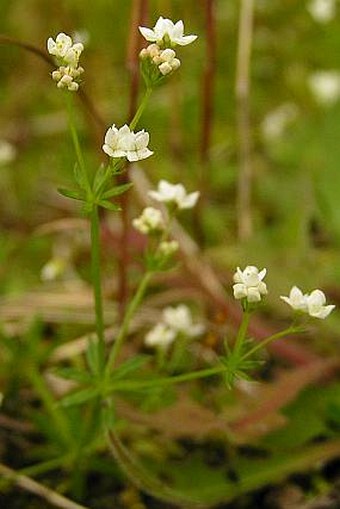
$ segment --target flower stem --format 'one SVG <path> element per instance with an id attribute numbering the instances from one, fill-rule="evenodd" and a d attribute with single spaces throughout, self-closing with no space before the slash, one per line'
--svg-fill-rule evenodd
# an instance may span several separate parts
<path id="1" fill-rule="evenodd" d="M 136 292 L 129 305 L 127 309 L 122 323 L 117 337 L 112 347 L 106 367 L 106 374 L 109 374 L 116 361 L 123 343 L 126 337 L 129 328 L 130 322 L 135 312 L 140 304 L 142 300 L 153 273 L 152 271 L 146 272 L 141 280 Z"/>
<path id="2" fill-rule="evenodd" d="M 280 332 L 274 334 L 266 338 L 259 343 L 243 355 L 241 360 L 244 360 L 252 355 L 259 350 L 262 349 L 270 343 L 285 336 L 292 335 L 303 331 L 305 330 L 301 327 L 290 327 Z"/>
<path id="3" fill-rule="evenodd" d="M 236 353 L 240 353 L 246 336 L 249 324 L 250 318 L 250 313 L 248 309 L 246 309 L 243 314 L 242 322 L 241 323 L 238 332 L 236 340 L 233 351 Z"/>
<path id="4" fill-rule="evenodd" d="M 144 96 L 139 106 L 137 111 L 134 116 L 130 124 L 130 129 L 133 130 L 135 129 L 145 109 L 149 99 L 152 93 L 153 89 L 149 87 L 147 87 L 145 91 Z"/>
<path id="5" fill-rule="evenodd" d="M 158 378 L 151 380 L 142 381 L 138 380 L 124 380 L 115 382 L 111 388 L 115 391 L 128 391 L 149 389 L 155 387 L 162 387 L 190 381 L 210 377 L 224 372 L 228 369 L 223 365 L 215 367 L 178 375 L 162 378 Z"/>
<path id="6" fill-rule="evenodd" d="M 98 341 L 99 364 L 101 369 L 104 367 L 105 352 L 104 327 L 102 296 L 100 261 L 100 223 L 99 221 L 98 206 L 94 204 L 91 213 L 91 263 L 92 281 L 95 304 L 96 326 Z"/>

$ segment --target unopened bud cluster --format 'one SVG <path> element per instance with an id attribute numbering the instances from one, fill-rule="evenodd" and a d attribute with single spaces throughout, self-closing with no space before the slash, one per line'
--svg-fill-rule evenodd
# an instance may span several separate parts
<path id="1" fill-rule="evenodd" d="M 47 42 L 47 47 L 48 51 L 51 55 L 55 56 L 56 60 L 59 65 L 58 69 L 52 72 L 52 79 L 57 82 L 57 88 L 65 88 L 71 91 L 77 91 L 79 87 L 79 79 L 85 70 L 79 65 L 79 59 L 84 47 L 82 43 L 74 43 L 71 37 L 63 33 L 57 35 L 56 40 L 54 40 L 50 37 Z"/>
<path id="2" fill-rule="evenodd" d="M 176 57 L 176 53 L 173 49 L 167 48 L 162 50 L 158 45 L 154 43 L 145 48 L 141 50 L 140 55 L 141 60 L 148 61 L 149 65 L 155 65 L 163 77 L 175 71 L 179 68 L 181 64 L 180 60 Z"/>

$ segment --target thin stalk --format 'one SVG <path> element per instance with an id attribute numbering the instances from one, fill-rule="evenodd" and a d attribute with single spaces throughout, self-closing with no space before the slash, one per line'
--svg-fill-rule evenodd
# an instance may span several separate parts
<path id="1" fill-rule="evenodd" d="M 102 298 L 101 275 L 100 244 L 100 226 L 98 209 L 98 205 L 93 205 L 91 216 L 91 261 L 92 281 L 95 304 L 96 328 L 97 333 L 100 365 L 101 369 L 104 367 L 105 352 L 104 327 L 103 308 Z"/>
<path id="2" fill-rule="evenodd" d="M 240 241 L 246 240 L 250 237 L 252 230 L 251 197 L 252 177 L 251 144 L 250 107 L 249 103 L 250 89 L 250 71 L 251 53 L 253 34 L 253 24 L 254 0 L 241 0 L 240 5 L 239 30 L 238 45 L 236 80 L 237 122 L 239 154 L 239 170 L 237 187 L 238 231 Z"/>
<path id="3" fill-rule="evenodd" d="M 146 107 L 152 93 L 153 89 L 149 87 L 147 87 L 144 94 L 143 98 L 131 122 L 130 123 L 130 129 L 133 130 L 135 129 Z"/>
<path id="4" fill-rule="evenodd" d="M 146 272 L 141 280 L 136 292 L 129 305 L 127 309 L 117 337 L 112 347 L 106 367 L 106 374 L 109 375 L 110 371 L 114 365 L 116 361 L 123 343 L 127 335 L 131 320 L 142 300 L 148 285 L 153 274 L 153 272 L 150 271 Z"/>
<path id="5" fill-rule="evenodd" d="M 250 319 L 250 313 L 248 310 L 244 310 L 243 316 L 241 324 L 239 328 L 236 340 L 233 351 L 238 353 L 242 350 L 242 346 L 246 337 Z"/>
<path id="6" fill-rule="evenodd" d="M 125 380 L 116 382 L 112 385 L 111 390 L 118 391 L 128 391 L 150 389 L 154 387 L 167 386 L 190 381 L 196 380 L 213 376 L 223 373 L 227 370 L 226 366 L 222 365 L 213 368 L 209 368 L 202 370 L 163 378 L 159 378 L 152 380 L 148 380 L 144 382 L 137 380 Z"/>
<path id="7" fill-rule="evenodd" d="M 302 327 L 290 327 L 282 331 L 272 335 L 266 338 L 259 343 L 247 352 L 242 356 L 241 360 L 244 360 L 252 355 L 259 350 L 263 349 L 266 346 L 273 341 L 274 341 L 283 337 L 301 332 L 304 330 Z"/>

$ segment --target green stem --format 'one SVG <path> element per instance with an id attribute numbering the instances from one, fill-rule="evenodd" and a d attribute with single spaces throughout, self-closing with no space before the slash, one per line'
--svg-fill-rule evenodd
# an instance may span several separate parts
<path id="1" fill-rule="evenodd" d="M 233 351 L 236 353 L 240 353 L 241 350 L 246 336 L 249 324 L 250 318 L 250 312 L 246 309 L 243 314 L 243 316 L 241 324 L 239 328 L 236 340 Z"/>
<path id="2" fill-rule="evenodd" d="M 101 370 L 104 366 L 105 352 L 104 325 L 102 296 L 101 277 L 100 248 L 100 223 L 99 221 L 98 206 L 94 204 L 91 213 L 91 258 L 92 280 L 93 289 L 95 304 L 96 326 L 98 341 L 99 363 Z"/>
<path id="3" fill-rule="evenodd" d="M 126 312 L 117 337 L 112 347 L 106 367 L 106 373 L 108 376 L 110 372 L 116 361 L 123 343 L 127 335 L 131 320 L 142 300 L 148 285 L 153 274 L 153 272 L 149 271 L 146 272 L 141 280 L 136 292 L 128 307 Z"/>
<path id="4" fill-rule="evenodd" d="M 130 129 L 133 130 L 135 129 L 145 109 L 149 99 L 152 93 L 153 88 L 148 87 L 147 89 L 146 87 L 145 93 L 140 105 L 139 105 L 138 109 L 130 123 Z"/>
<path id="5" fill-rule="evenodd" d="M 80 144 L 77 130 L 75 125 L 74 116 L 73 106 L 71 94 L 65 92 L 66 94 L 66 102 L 68 114 L 69 124 L 71 135 L 75 150 L 78 163 L 83 175 L 85 179 L 86 189 L 90 197 L 91 195 L 91 187 L 89 182 L 87 173 L 85 163 Z"/>
<path id="6" fill-rule="evenodd" d="M 252 355 L 259 350 L 264 348 L 266 346 L 273 341 L 281 338 L 285 336 L 291 335 L 297 333 L 302 332 L 305 330 L 301 327 L 290 327 L 280 332 L 274 334 L 266 338 L 259 343 L 251 349 L 245 353 L 246 354 L 242 356 L 241 360 L 244 360 Z"/>
<path id="7" fill-rule="evenodd" d="M 125 380 L 116 382 L 112 385 L 111 390 L 118 391 L 129 391 L 149 389 L 154 387 L 167 386 L 190 381 L 200 379 L 217 375 L 226 371 L 226 366 L 220 366 L 189 373 L 164 378 L 160 378 L 152 380 L 148 380 L 144 382 L 136 380 Z"/>
<path id="8" fill-rule="evenodd" d="M 61 436 L 65 443 L 71 446 L 73 442 L 67 419 L 62 409 L 57 404 L 49 390 L 46 386 L 45 381 L 36 367 L 34 365 L 28 369 L 28 376 L 31 383 L 42 402 L 47 412 L 50 416 L 60 436 Z"/>

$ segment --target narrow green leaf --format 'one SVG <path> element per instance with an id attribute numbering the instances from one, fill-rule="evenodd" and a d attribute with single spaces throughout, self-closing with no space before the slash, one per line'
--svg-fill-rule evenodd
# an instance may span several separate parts
<path id="1" fill-rule="evenodd" d="M 84 173 L 80 166 L 77 164 L 75 164 L 74 169 L 74 177 L 77 183 L 81 189 L 86 190 L 87 188 L 87 177 Z"/>
<path id="2" fill-rule="evenodd" d="M 132 187 L 134 185 L 131 183 L 127 183 L 122 185 L 116 186 L 106 191 L 102 196 L 103 199 L 108 199 L 122 194 Z"/>
<path id="3" fill-rule="evenodd" d="M 88 340 L 88 346 L 86 352 L 86 358 L 88 366 L 90 370 L 94 375 L 98 375 L 100 370 L 100 360 L 99 353 L 98 340 L 90 337 Z"/>
<path id="4" fill-rule="evenodd" d="M 77 191 L 63 188 L 58 188 L 58 192 L 62 195 L 68 198 L 81 201 L 85 201 L 85 198 L 82 192 Z"/>
<path id="5" fill-rule="evenodd" d="M 149 360 L 151 356 L 145 355 L 138 355 L 133 358 L 128 360 L 116 368 L 112 375 L 112 379 L 115 380 L 124 378 L 127 375 L 139 369 L 146 364 Z"/>
<path id="6" fill-rule="evenodd" d="M 97 171 L 94 178 L 93 184 L 93 188 L 95 195 L 101 187 L 103 182 L 106 180 L 109 170 L 109 169 L 102 164 Z"/>
<path id="7" fill-rule="evenodd" d="M 56 375 L 65 379 L 75 381 L 81 383 L 90 383 L 92 379 L 91 375 L 87 372 L 86 371 L 74 368 L 58 368 L 54 371 Z"/>
<path id="8" fill-rule="evenodd" d="M 121 207 L 118 205 L 107 200 L 100 200 L 98 203 L 98 205 L 108 210 L 118 212 L 116 211 L 121 211 Z"/>
<path id="9" fill-rule="evenodd" d="M 97 388 L 91 387 L 93 388 L 87 388 L 73 393 L 67 396 L 61 400 L 60 404 L 64 407 L 69 407 L 79 405 L 94 398 L 98 396 L 99 393 Z"/>

